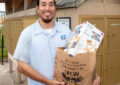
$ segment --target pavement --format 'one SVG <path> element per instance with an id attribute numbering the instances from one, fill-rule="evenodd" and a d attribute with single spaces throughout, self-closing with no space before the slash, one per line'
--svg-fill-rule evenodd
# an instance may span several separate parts
<path id="1" fill-rule="evenodd" d="M 4 65 L 1 65 L 1 62 L 0 65 L 0 85 L 29 85 L 26 83 L 28 83 L 26 77 L 23 75 L 21 75 L 21 80 L 22 80 L 21 84 L 18 84 L 17 81 L 16 74 L 17 70 L 18 69 L 14 67 L 14 64 L 13 67 L 13 71 L 11 74 L 9 71 L 9 66 L 8 62 L 5 62 Z"/>

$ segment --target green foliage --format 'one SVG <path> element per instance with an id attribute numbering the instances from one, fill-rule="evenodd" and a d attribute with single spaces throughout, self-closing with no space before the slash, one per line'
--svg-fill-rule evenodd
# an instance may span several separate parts
<path id="1" fill-rule="evenodd" d="M 0 29 L 0 34 L 1 34 L 4 28 L 4 26 L 1 26 Z"/>
<path id="2" fill-rule="evenodd" d="M 0 33 L 0 49 L 2 46 L 2 35 Z"/>
<path id="3" fill-rule="evenodd" d="M 4 26 L 3 26 L 1 27 L 0 28 L 0 49 L 2 46 L 2 32 L 4 28 Z M 4 41 L 3 43 L 3 48 L 4 46 Z"/>
<path id="4" fill-rule="evenodd" d="M 2 31 L 3 27 L 0 27 L 0 47 L 2 47 Z"/>
<path id="5" fill-rule="evenodd" d="M 3 26 L 1 27 L 0 28 L 0 60 L 2 56 L 2 32 L 4 28 Z M 4 47 L 3 51 L 3 56 L 6 57 L 7 57 L 7 52 Z M 3 45 L 4 46 L 4 42 Z"/>
<path id="6" fill-rule="evenodd" d="M 4 58 L 8 56 L 7 52 L 4 48 L 3 50 L 3 56 Z M 0 47 L 0 59 L 1 61 L 2 53 L 2 49 Z"/>

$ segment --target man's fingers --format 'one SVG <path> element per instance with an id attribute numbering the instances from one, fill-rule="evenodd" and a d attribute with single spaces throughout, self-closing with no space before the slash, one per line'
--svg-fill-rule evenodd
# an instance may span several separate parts
<path id="1" fill-rule="evenodd" d="M 65 83 L 63 82 L 59 82 L 59 85 L 65 85 Z"/>
<path id="2" fill-rule="evenodd" d="M 65 83 L 64 82 L 60 82 L 55 80 L 52 81 L 54 82 L 49 85 L 65 85 Z"/>
<path id="3" fill-rule="evenodd" d="M 96 76 L 96 78 L 93 83 L 93 85 L 100 85 L 101 80 L 100 77 L 101 76 Z"/>

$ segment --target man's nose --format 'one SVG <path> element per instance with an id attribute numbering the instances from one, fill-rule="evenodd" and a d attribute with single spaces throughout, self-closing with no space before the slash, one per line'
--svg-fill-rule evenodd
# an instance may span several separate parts
<path id="1" fill-rule="evenodd" d="M 48 4 L 46 7 L 46 10 L 49 10 L 50 6 Z"/>

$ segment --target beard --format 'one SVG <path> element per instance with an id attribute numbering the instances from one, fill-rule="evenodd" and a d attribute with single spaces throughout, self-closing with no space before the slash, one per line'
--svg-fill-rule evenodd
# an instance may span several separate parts
<path id="1" fill-rule="evenodd" d="M 48 15 L 47 19 L 45 19 L 41 17 L 42 21 L 46 23 L 50 23 L 54 18 L 54 16 L 50 18 L 49 17 Z"/>
<path id="2" fill-rule="evenodd" d="M 44 21 L 42 22 L 49 23 L 51 22 L 53 18 L 49 19 L 41 19 Z"/>

